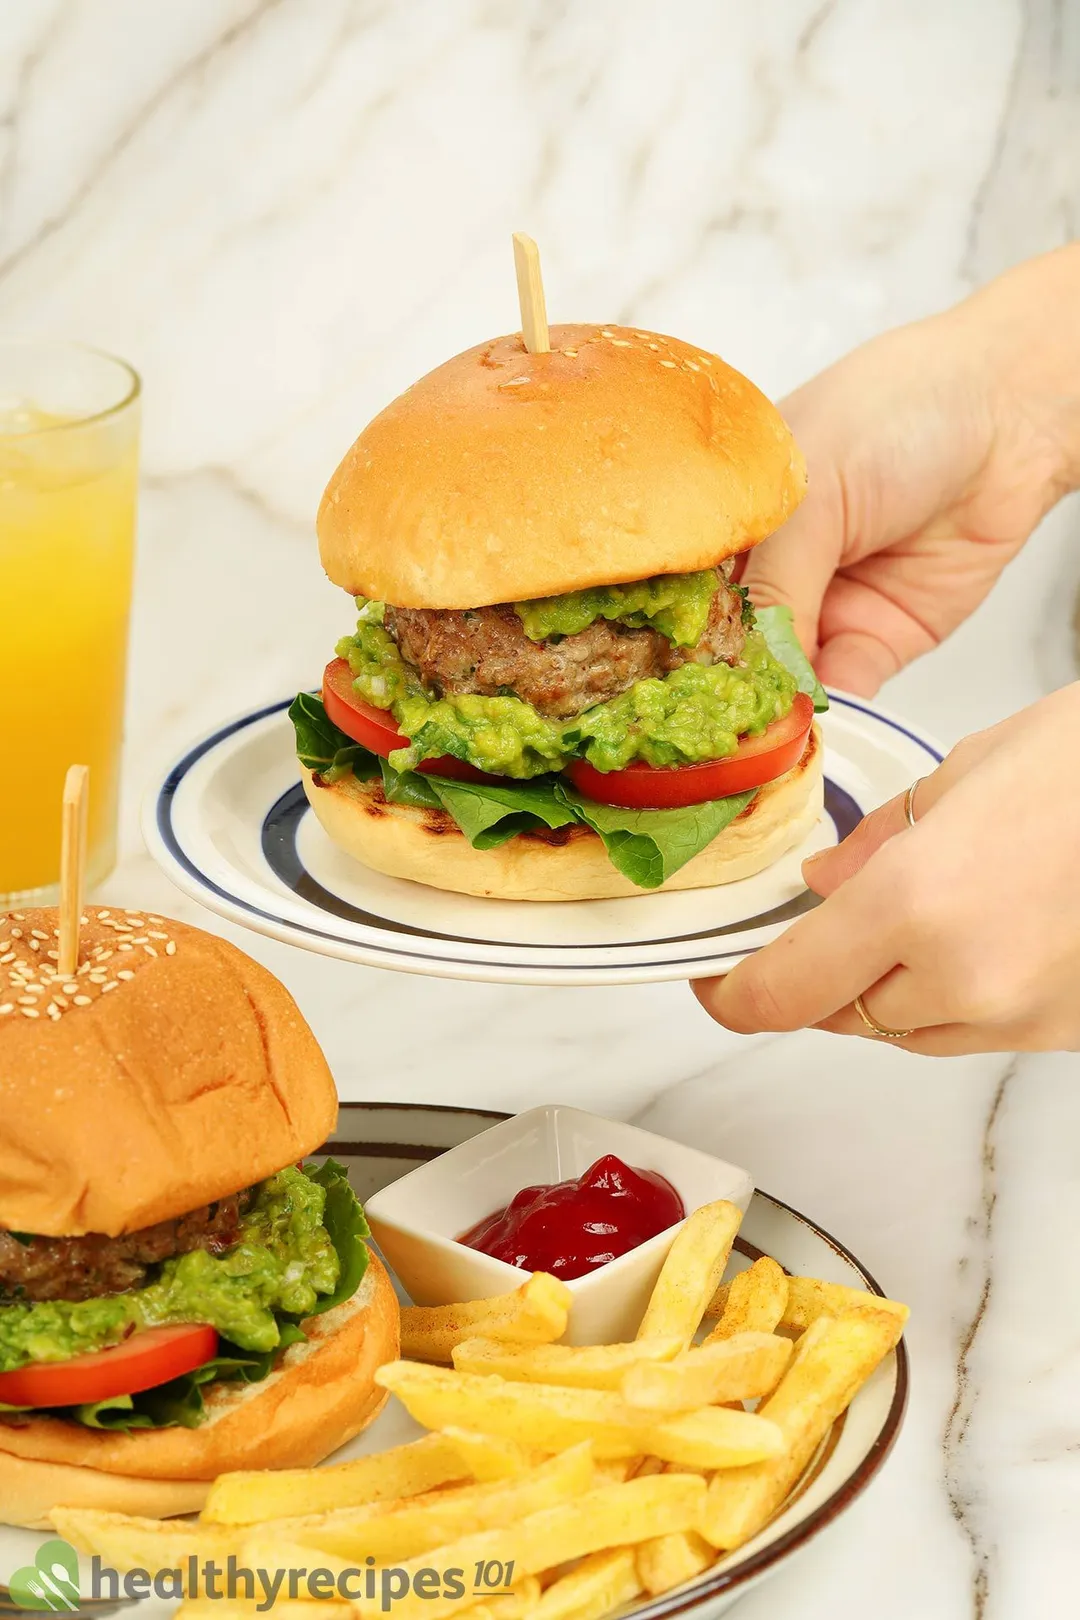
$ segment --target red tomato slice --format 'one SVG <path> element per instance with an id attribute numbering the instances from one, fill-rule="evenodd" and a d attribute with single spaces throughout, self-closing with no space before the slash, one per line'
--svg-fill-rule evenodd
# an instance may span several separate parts
<path id="1" fill-rule="evenodd" d="M 339 657 L 328 664 L 324 673 L 322 691 L 324 707 L 331 722 L 354 741 L 383 757 L 400 748 L 408 746 L 409 740 L 399 729 L 390 712 L 368 704 L 355 690 L 351 669 L 345 659 Z M 415 768 L 422 772 L 463 781 L 488 782 L 505 785 L 506 779 L 483 772 L 452 756 L 441 756 L 423 761 Z"/>
<path id="2" fill-rule="evenodd" d="M 736 754 L 698 764 L 658 768 L 636 761 L 621 771 L 601 772 L 584 759 L 572 761 L 565 769 L 579 791 L 597 802 L 636 809 L 681 807 L 704 802 L 756 788 L 785 774 L 801 760 L 813 721 L 813 701 L 807 694 L 798 693 L 787 716 L 772 723 L 761 735 L 741 738 Z"/>
<path id="3" fill-rule="evenodd" d="M 184 1324 L 139 1331 L 115 1347 L 83 1354 L 63 1362 L 37 1363 L 0 1375 L 0 1403 L 19 1406 L 48 1407 L 88 1403 L 152 1388 L 198 1367 L 215 1355 L 219 1339 L 215 1329 L 203 1324 Z"/>

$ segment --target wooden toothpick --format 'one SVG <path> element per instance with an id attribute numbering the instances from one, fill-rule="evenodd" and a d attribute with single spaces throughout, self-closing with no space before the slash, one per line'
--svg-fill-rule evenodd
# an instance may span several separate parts
<path id="1" fill-rule="evenodd" d="M 549 335 L 538 248 L 534 240 L 526 234 L 518 232 L 512 235 L 523 338 L 527 350 L 531 353 L 550 353 Z"/>
<path id="2" fill-rule="evenodd" d="M 89 767 L 76 764 L 68 768 L 63 792 L 59 927 L 58 968 L 61 975 L 69 976 L 75 973 L 78 964 L 80 923 L 84 896 L 87 846 Z"/>

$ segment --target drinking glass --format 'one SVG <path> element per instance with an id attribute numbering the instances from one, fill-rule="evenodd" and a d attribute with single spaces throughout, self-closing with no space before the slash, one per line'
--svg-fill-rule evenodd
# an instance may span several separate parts
<path id="1" fill-rule="evenodd" d="M 87 882 L 100 882 L 115 864 L 124 692 L 136 514 L 140 379 L 124 361 L 72 343 L 0 343 L 0 911 L 22 904 L 50 904 L 58 895 L 62 788 L 68 766 L 77 762 L 91 767 Z"/>

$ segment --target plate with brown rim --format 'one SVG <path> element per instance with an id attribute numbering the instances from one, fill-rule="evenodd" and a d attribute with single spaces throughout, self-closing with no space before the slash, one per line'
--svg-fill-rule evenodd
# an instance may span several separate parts
<path id="1" fill-rule="evenodd" d="M 736 1553 L 727 1555 L 696 1579 L 653 1600 L 638 1602 L 622 1612 L 636 1620 L 657 1620 L 676 1615 L 711 1620 L 835 1524 L 879 1473 L 901 1428 L 907 1400 L 909 1362 L 903 1341 L 856 1395 L 846 1414 L 834 1426 L 794 1490 L 769 1525 Z M 502 1113 L 424 1104 L 344 1103 L 337 1130 L 326 1149 L 347 1166 L 354 1189 L 362 1200 L 422 1164 L 507 1117 Z M 809 1219 L 775 1197 L 757 1190 L 741 1227 L 729 1275 L 767 1253 L 794 1275 L 808 1275 L 881 1293 L 876 1281 L 853 1254 Z M 332 1458 L 338 1461 L 403 1443 L 421 1432 L 393 1401 L 371 1427 Z M 15 1569 L 32 1562 L 45 1533 L 0 1528 L 0 1613 L 16 1613 L 6 1585 Z M 172 1608 L 150 1597 L 132 1606 L 85 1601 L 80 1612 L 98 1617 L 136 1607 L 144 1620 Z M 90 1592 L 88 1567 L 82 1591 Z"/>

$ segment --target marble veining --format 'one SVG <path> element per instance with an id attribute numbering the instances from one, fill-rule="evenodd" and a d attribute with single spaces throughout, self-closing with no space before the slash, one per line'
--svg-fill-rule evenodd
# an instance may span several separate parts
<path id="1" fill-rule="evenodd" d="M 507 1109 L 558 1099 L 628 1117 L 723 1153 L 848 1243 L 892 1291 L 912 1302 L 913 1397 L 906 1429 L 885 1473 L 839 1529 L 740 1605 L 746 1619 L 1027 1620 L 1070 1611 L 1080 1501 L 1075 1233 L 1080 1223 L 1080 1077 L 1075 1057 L 931 1061 L 821 1035 L 739 1043 L 710 1025 L 684 989 L 526 990 L 397 977 L 320 959 L 220 925 L 175 893 L 140 849 L 137 800 L 160 763 L 223 718 L 313 681 L 352 611 L 317 568 L 311 515 L 335 460 L 378 406 L 448 353 L 517 324 L 508 234 L 527 228 L 542 245 L 551 319 L 611 319 L 683 334 L 722 353 L 777 396 L 878 329 L 941 307 L 1013 262 L 1074 235 L 1080 200 L 1080 12 L 1066 0 L 780 0 L 317 0 L 22 0 L 0 8 L 0 332 L 76 336 L 131 358 L 146 380 L 145 475 L 127 737 L 122 864 L 100 896 L 221 928 L 286 980 L 324 1043 L 345 1096 L 446 1100 Z M 1057 511 L 971 622 L 944 647 L 891 683 L 884 700 L 948 742 L 1017 708 L 1074 674 L 1071 613 L 1080 574 L 1076 503 Z"/>

